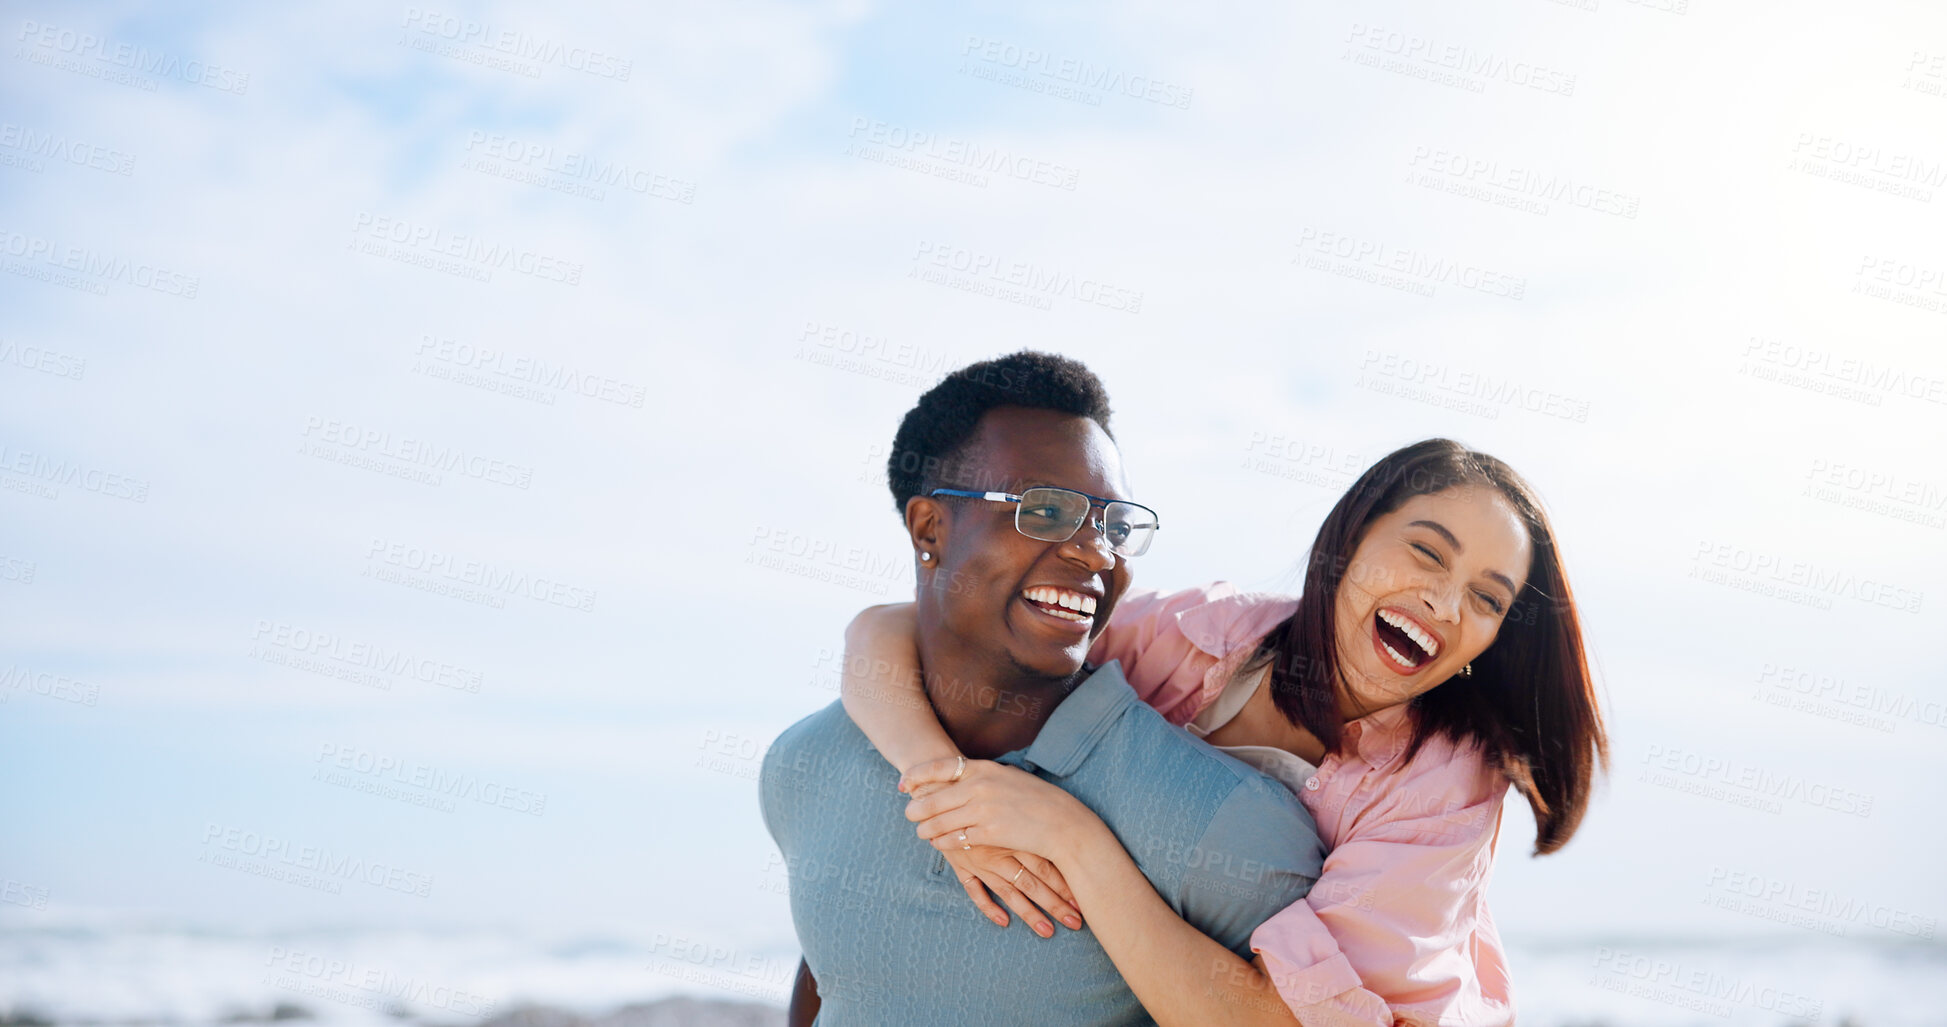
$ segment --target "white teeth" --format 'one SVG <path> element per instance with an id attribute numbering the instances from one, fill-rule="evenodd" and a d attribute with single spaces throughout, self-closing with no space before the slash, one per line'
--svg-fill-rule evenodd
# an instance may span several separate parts
<path id="1" fill-rule="evenodd" d="M 1094 614 L 1097 604 L 1093 596 L 1048 586 L 1037 586 L 1024 590 L 1023 595 L 1030 600 L 1055 606 L 1061 609 L 1046 611 L 1073 620 L 1087 620 Z"/>
<path id="2" fill-rule="evenodd" d="M 1405 669 L 1413 669 L 1416 665 L 1395 650 L 1389 644 L 1381 643 L 1389 655 Z"/>
<path id="3" fill-rule="evenodd" d="M 1378 613 L 1379 618 L 1388 624 L 1398 629 L 1410 638 L 1431 658 L 1438 655 L 1439 645 L 1436 639 L 1409 619 L 1391 611 L 1382 609 Z"/>

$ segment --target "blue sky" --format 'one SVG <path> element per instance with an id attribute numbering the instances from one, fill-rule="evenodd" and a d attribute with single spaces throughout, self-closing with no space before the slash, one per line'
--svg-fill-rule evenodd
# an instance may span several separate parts
<path id="1" fill-rule="evenodd" d="M 1077 6 L 1028 13 L 855 3 L 549 11 L 511 6 L 208 7 L 192 17 L 118 6 L 17 8 L 1 64 L 0 221 L 11 272 L 0 277 L 0 525 L 0 664 L 13 669 L 0 711 L 0 878 L 45 891 L 46 909 L 0 908 L 15 923 L 142 917 L 249 927 L 365 923 L 699 932 L 744 946 L 791 942 L 754 796 L 755 753 L 785 725 L 833 698 L 830 654 L 851 611 L 911 588 L 879 466 L 897 419 L 943 368 L 1028 346 L 1081 357 L 1109 383 L 1133 485 L 1171 527 L 1137 570 L 1143 584 L 1290 587 L 1310 532 L 1355 469 L 1406 441 L 1449 434 L 1503 457 L 1534 481 L 1556 517 L 1609 706 L 1616 768 L 1568 851 L 1530 861 L 1526 815 L 1512 802 L 1493 897 L 1507 935 L 1737 934 L 1779 929 L 1707 905 L 1731 873 L 1842 893 L 1925 918 L 1947 912 L 1934 862 L 1940 744 L 1943 540 L 1942 161 L 1944 19 L 1914 4 L 1861 12 L 1800 3 L 1754 11 L 1506 0 L 1489 5 Z M 432 878 L 428 896 L 359 883 L 335 894 L 210 866 L 230 831 L 326 849 Z M 285 663 L 316 638 L 480 682 L 476 692 L 382 672 L 366 683 Z M 552 584 L 496 607 L 438 592 L 409 566 L 428 553 Z M 480 23 L 545 51 L 630 61 L 627 79 L 577 70 L 573 55 L 503 70 L 490 46 L 442 37 L 431 12 Z M 961 260 L 1027 267 L 1057 284 L 1015 303 L 954 270 Z M 1800 795 L 1869 797 L 1866 816 L 1801 798 L 1753 809 L 1747 770 Z M 1100 88 L 1064 99 L 1062 67 L 1112 82 L 1152 81 L 1182 105 Z M 100 78 L 116 43 L 154 59 L 153 89 Z M 237 92 L 184 81 L 191 60 L 249 75 Z M 1023 176 L 956 163 L 971 147 L 1004 152 Z M 616 175 L 599 198 L 575 193 L 572 166 Z M 436 777 L 466 792 L 452 810 L 424 806 Z M 537 813 L 480 800 L 493 794 L 546 797 Z M 435 482 L 419 479 L 427 452 L 457 454 Z M 516 142 L 548 155 L 505 178 Z M 1072 171 L 1072 189 L 1034 179 L 1038 166 Z"/>

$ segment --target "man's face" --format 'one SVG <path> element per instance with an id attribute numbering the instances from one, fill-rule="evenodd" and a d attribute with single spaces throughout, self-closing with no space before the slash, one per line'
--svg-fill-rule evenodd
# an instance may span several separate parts
<path id="1" fill-rule="evenodd" d="M 1044 678 L 1064 678 L 1076 672 L 1130 580 L 1127 561 L 1113 554 L 1093 523 L 1102 515 L 1098 506 L 1070 540 L 1052 543 L 1027 537 L 1014 528 L 1018 504 L 944 496 L 933 499 L 942 506 L 941 548 L 932 569 L 921 566 L 921 591 L 937 604 L 935 617 L 922 617 L 922 625 L 937 624 L 968 652 L 980 654 L 1009 672 Z M 1060 486 L 1103 498 L 1127 500 L 1117 449 L 1105 431 L 1089 418 L 1040 409 L 1001 407 L 986 412 L 950 486 L 1018 495 L 1031 486 Z"/>

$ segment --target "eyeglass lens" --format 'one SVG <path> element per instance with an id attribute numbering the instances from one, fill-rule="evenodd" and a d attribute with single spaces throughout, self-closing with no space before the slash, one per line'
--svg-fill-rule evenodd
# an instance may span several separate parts
<path id="1" fill-rule="evenodd" d="M 1024 535 L 1044 541 L 1064 541 L 1073 536 L 1090 513 L 1091 499 L 1082 493 L 1050 487 L 1037 487 L 1024 492 L 1017 510 L 1016 526 Z M 1103 533 L 1113 552 L 1125 556 L 1140 555 L 1148 546 L 1156 527 L 1153 517 L 1143 508 L 1123 502 L 1110 502 L 1104 512 Z"/>

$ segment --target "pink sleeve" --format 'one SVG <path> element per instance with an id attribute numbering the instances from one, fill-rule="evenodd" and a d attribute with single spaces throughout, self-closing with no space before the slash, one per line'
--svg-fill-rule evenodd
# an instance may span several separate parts
<path id="1" fill-rule="evenodd" d="M 1308 896 L 1259 925 L 1250 942 L 1263 959 L 1272 981 L 1303 1024 L 1449 1023 L 1441 1015 L 1451 1009 L 1503 1008 L 1494 981 L 1486 981 L 1472 958 L 1476 931 L 1485 915 L 1484 894 L 1508 782 L 1499 771 L 1484 766 L 1474 746 L 1454 754 L 1448 741 L 1434 737 L 1414 760 L 1416 767 L 1440 744 L 1453 754 L 1388 791 L 1328 855 L 1322 873 Z"/>
<path id="2" fill-rule="evenodd" d="M 1225 682 L 1270 627 L 1289 616 L 1297 601 L 1288 597 L 1256 593 L 1241 593 L 1227 581 L 1165 594 L 1154 589 L 1128 588 L 1112 610 L 1110 620 L 1091 647 L 1088 660 L 1096 666 L 1119 659 L 1124 676 L 1140 699 L 1176 725 L 1188 723 L 1221 692 Z"/>

